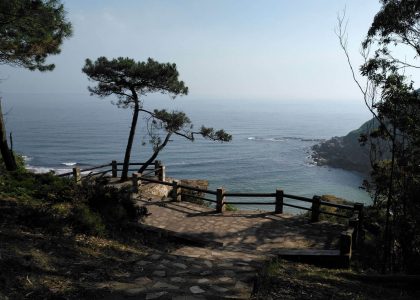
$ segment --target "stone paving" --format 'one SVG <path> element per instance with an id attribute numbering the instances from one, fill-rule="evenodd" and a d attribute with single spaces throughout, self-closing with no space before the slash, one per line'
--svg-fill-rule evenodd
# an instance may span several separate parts
<path id="1" fill-rule="evenodd" d="M 310 224 L 307 217 L 258 211 L 241 211 L 225 212 L 221 214 L 215 213 L 214 209 L 187 202 L 172 202 L 168 200 L 159 201 L 138 199 L 138 204 L 147 207 L 151 215 L 144 220 L 144 225 L 163 229 L 179 235 L 183 235 L 204 241 L 215 241 L 227 248 L 240 248 L 245 251 L 271 253 L 280 248 L 292 248 L 333 249 L 337 247 L 339 233 L 344 229 L 341 225 L 335 225 L 325 222 L 321 222 Z"/>
<path id="2" fill-rule="evenodd" d="M 257 255 L 238 253 L 238 252 L 187 246 L 183 246 L 172 253 L 164 253 L 158 252 L 148 256 L 142 260 L 135 262 L 137 273 L 130 274 L 118 281 L 100 283 L 97 287 L 115 292 L 104 299 L 116 299 L 124 294 L 125 298 L 142 299 L 222 299 L 226 298 L 241 299 L 248 299 L 252 293 L 253 280 L 259 267 L 263 262 L 263 258 Z"/>
<path id="3" fill-rule="evenodd" d="M 147 207 L 150 214 L 141 225 L 151 230 L 157 230 L 157 234 L 162 232 L 202 243 L 202 246 L 181 245 L 170 253 L 156 252 L 135 263 L 135 272 L 120 280 L 101 283 L 100 287 L 116 293 L 105 299 L 223 299 L 227 298 L 242 299 L 249 299 L 251 295 L 255 276 L 265 262 L 276 255 L 276 249 L 284 248 L 315 249 L 333 249 L 337 247 L 337 239 L 342 228 L 341 226 L 324 223 L 309 224 L 307 219 L 300 216 L 280 215 L 266 212 L 250 211 L 239 211 L 216 214 L 213 209 L 186 202 L 171 202 L 169 199 L 165 200 L 137 197 L 138 205 Z M 126 295 L 122 298 L 115 295 Z"/>

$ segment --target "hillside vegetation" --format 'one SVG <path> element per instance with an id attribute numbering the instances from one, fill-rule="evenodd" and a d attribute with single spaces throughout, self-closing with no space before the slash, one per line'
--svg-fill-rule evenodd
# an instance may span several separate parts
<path id="1" fill-rule="evenodd" d="M 362 145 L 359 141 L 361 135 L 367 135 L 378 127 L 378 123 L 375 119 L 371 119 L 357 129 L 350 132 L 347 135 L 339 137 L 334 137 L 328 140 L 315 145 L 312 148 L 313 152 L 312 156 L 317 165 L 321 166 L 325 165 L 337 168 L 341 168 L 346 170 L 357 171 L 365 174 L 369 174 L 371 170 L 370 151 L 370 147 L 367 145 Z"/>

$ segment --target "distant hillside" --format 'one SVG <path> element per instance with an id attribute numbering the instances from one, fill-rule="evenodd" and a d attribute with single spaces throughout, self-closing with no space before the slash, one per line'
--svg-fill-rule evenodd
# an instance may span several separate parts
<path id="1" fill-rule="evenodd" d="M 348 170 L 357 171 L 367 174 L 370 172 L 371 168 L 369 154 L 369 149 L 368 145 L 364 146 L 361 146 L 358 140 L 361 134 L 365 134 L 371 132 L 371 130 L 378 127 L 378 121 L 375 119 L 371 119 L 363 124 L 360 128 L 352 131 L 345 136 L 341 137 L 334 137 L 312 147 L 313 152 L 312 156 L 317 165 L 327 165 L 333 167 L 340 168 Z"/>

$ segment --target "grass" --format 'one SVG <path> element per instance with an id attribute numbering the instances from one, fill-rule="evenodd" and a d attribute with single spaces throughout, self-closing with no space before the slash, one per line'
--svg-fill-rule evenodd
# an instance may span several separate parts
<path id="1" fill-rule="evenodd" d="M 27 299 L 100 299 L 105 291 L 95 288 L 97 284 L 106 280 L 117 279 L 119 272 L 133 272 L 133 261 L 141 259 L 151 250 L 144 245 L 142 238 L 137 241 L 133 237 L 130 241 L 123 238 L 93 236 L 88 234 L 75 233 L 68 224 L 55 222 L 56 227 L 61 225 L 61 229 L 54 231 L 44 226 L 35 227 L 26 225 L 17 215 L 22 214 L 22 210 L 27 210 L 28 206 L 21 205 L 17 199 L 0 197 L 0 212 L 2 216 L 0 227 L 0 289 L 0 299 Z M 67 208 L 58 208 L 66 214 Z"/>
<path id="2" fill-rule="evenodd" d="M 124 196 L 120 197 L 114 190 L 105 189 L 99 192 L 92 187 L 88 188 L 76 186 L 70 181 L 56 177 L 52 174 L 37 175 L 22 170 L 12 173 L 7 173 L 0 168 L 0 299 L 103 299 L 108 291 L 100 286 L 101 283 L 120 279 L 122 274 L 135 277 L 139 271 L 134 262 L 142 259 L 154 248 L 164 250 L 174 246 L 164 240 L 148 236 L 136 227 L 132 225 L 136 218 L 127 212 L 131 205 Z"/>
<path id="3" fill-rule="evenodd" d="M 237 211 L 238 209 L 235 205 L 226 203 L 225 206 L 226 211 Z"/>
<path id="4" fill-rule="evenodd" d="M 284 260 L 274 260 L 266 266 L 259 275 L 253 299 L 316 299 L 314 300 L 334 299 L 420 299 L 420 292 L 417 287 L 406 283 L 386 283 L 370 282 L 366 280 L 363 273 L 349 269 L 345 270 L 341 269 L 329 269 L 296 262 L 291 262 Z"/>
<path id="5" fill-rule="evenodd" d="M 148 236 L 130 223 L 136 220 L 137 215 L 128 213 L 132 206 L 125 196 L 114 190 L 105 189 L 99 190 L 92 186 L 85 188 L 76 186 L 70 181 L 61 179 L 51 174 L 37 175 L 20 170 L 14 173 L 5 173 L 0 167 L 0 299 L 97 299 L 118 297 L 122 295 L 110 294 L 103 287 L 104 282 L 118 281 L 122 278 L 130 280 L 139 276 L 141 271 L 134 263 L 156 249 L 166 252 L 180 244 L 171 244 L 154 235 Z M 267 265 L 258 276 L 254 299 L 420 299 L 420 295 L 416 289 L 409 285 L 368 283 L 359 279 L 361 273 L 357 271 L 326 269 L 299 263 L 276 260 Z"/>

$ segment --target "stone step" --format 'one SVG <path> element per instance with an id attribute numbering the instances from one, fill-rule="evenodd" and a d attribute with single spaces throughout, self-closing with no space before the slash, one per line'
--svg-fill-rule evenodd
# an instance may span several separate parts
<path id="1" fill-rule="evenodd" d="M 276 256 L 283 259 L 312 264 L 325 267 L 340 268 L 344 268 L 348 267 L 349 261 L 349 257 L 347 256 L 340 255 L 340 251 L 334 249 L 330 250 L 322 249 L 277 249 L 275 252 Z"/>

